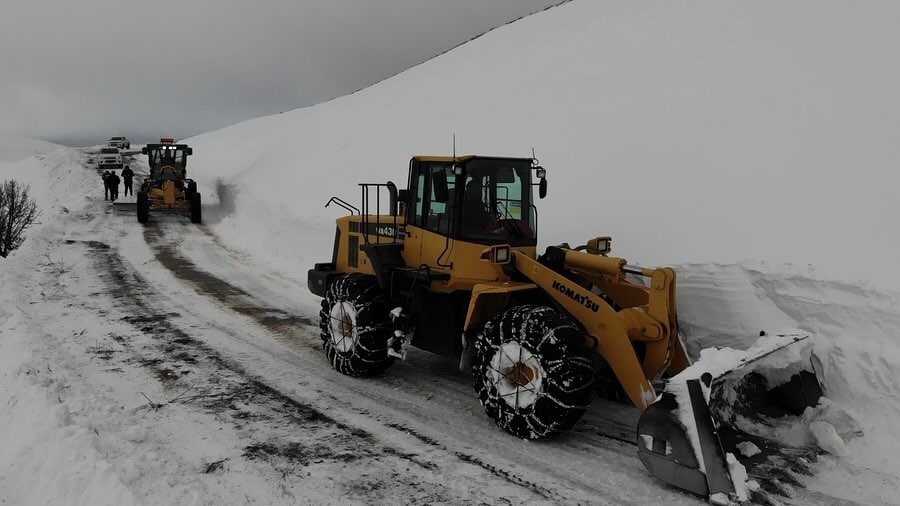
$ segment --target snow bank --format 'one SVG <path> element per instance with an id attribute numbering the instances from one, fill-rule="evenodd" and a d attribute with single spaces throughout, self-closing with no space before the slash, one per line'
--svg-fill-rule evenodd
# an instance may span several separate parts
<path id="1" fill-rule="evenodd" d="M 900 442 L 900 431 L 894 422 L 900 415 L 900 303 L 898 294 L 814 277 L 816 273 L 793 266 L 778 266 L 756 262 L 742 265 L 688 264 L 679 267 L 679 320 L 694 349 L 726 345 L 735 349 L 703 350 L 701 361 L 714 370 L 724 370 L 740 361 L 757 340 L 759 330 L 769 322 L 798 328 L 812 336 L 812 351 L 821 363 L 820 378 L 827 399 L 783 430 L 777 437 L 799 444 L 816 443 L 835 455 L 847 454 L 839 460 L 826 462 L 823 472 L 816 477 L 810 487 L 855 501 L 865 498 L 873 503 L 890 502 L 884 486 L 900 488 L 900 481 L 892 470 L 900 466 L 900 461 L 894 449 Z M 840 440 L 835 440 L 827 427 L 815 421 L 825 422 L 833 427 Z M 853 486 L 847 487 L 847 475 L 855 476 Z"/>
<path id="2" fill-rule="evenodd" d="M 3 162 L 15 162 L 36 155 L 48 153 L 66 147 L 45 141 L 32 139 L 8 134 L 0 133 L 0 174 L 3 174 Z"/>
<path id="3" fill-rule="evenodd" d="M 118 472 L 98 451 L 96 433 L 72 423 L 68 399 L 61 393 L 72 379 L 50 367 L 42 357 L 33 353 L 42 337 L 18 308 L 29 303 L 32 293 L 24 289 L 0 291 L 0 428 L 0 495 L 8 504 L 136 505 L 132 492 L 121 480 Z M 57 227 L 60 217 L 82 209 L 87 195 L 100 193 L 92 174 L 81 165 L 82 154 L 73 150 L 59 150 L 38 158 L 26 159 L 4 170 L 3 177 L 13 178 L 31 186 L 32 193 L 41 211 L 38 224 L 26 231 L 26 240 L 22 247 L 0 262 L 0 286 L 18 286 L 34 272 L 41 261 L 40 253 L 46 246 L 42 231 L 48 227 Z"/>
<path id="4" fill-rule="evenodd" d="M 900 203 L 891 194 L 895 155 L 889 142 L 874 141 L 896 137 L 896 110 L 889 108 L 900 80 L 900 48 L 889 19 L 896 19 L 894 7 L 881 4 L 852 5 L 803 1 L 786 5 L 766 3 L 730 4 L 706 2 L 677 4 L 574 1 L 504 26 L 432 60 L 357 93 L 311 107 L 260 118 L 187 140 L 195 149 L 192 173 L 211 196 L 220 177 L 238 194 L 230 220 L 223 221 L 221 234 L 238 243 L 262 219 L 269 231 L 253 231 L 257 248 L 288 262 L 329 257 L 332 234 L 330 222 L 342 212 L 321 207 L 332 194 L 359 203 L 358 183 L 393 181 L 405 187 L 409 157 L 416 154 L 451 154 L 454 133 L 457 153 L 529 156 L 532 148 L 548 171 L 550 193 L 539 205 L 542 244 L 579 243 L 595 235 L 613 235 L 616 253 L 648 266 L 695 262 L 732 264 L 746 259 L 814 266 L 819 276 L 887 287 L 900 286 L 900 270 L 883 270 L 900 244 L 900 234 L 884 234 L 876 217 L 900 215 Z M 865 262 L 858 262 L 857 251 L 865 251 Z"/>
<path id="5" fill-rule="evenodd" d="M 41 358 L 32 356 L 28 340 L 36 337 L 28 328 L 28 323 L 17 314 L 4 311 L 0 316 L 0 329 L 0 424 L 0 448 L 0 496 L 9 504 L 123 505 L 136 504 L 135 499 L 116 471 L 98 452 L 95 434 L 83 427 L 72 425 L 68 404 L 55 394 L 68 380 L 49 371 Z M 3 307 L 14 308 L 15 304 L 4 301 Z"/>

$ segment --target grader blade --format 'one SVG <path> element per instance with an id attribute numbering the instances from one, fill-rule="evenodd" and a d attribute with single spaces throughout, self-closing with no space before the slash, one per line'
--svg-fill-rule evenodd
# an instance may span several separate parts
<path id="1" fill-rule="evenodd" d="M 701 355 L 700 361 L 669 381 L 661 397 L 642 414 L 637 425 L 639 457 L 650 472 L 664 482 L 709 498 L 713 502 L 744 501 L 772 490 L 783 493 L 783 482 L 787 481 L 794 485 L 802 484 L 791 468 L 799 469 L 799 474 L 809 474 L 809 461 L 815 459 L 815 449 L 793 447 L 778 438 L 792 424 L 797 423 L 806 408 L 817 405 L 822 394 L 814 368 L 809 334 L 797 332 L 764 337 L 748 351 L 717 350 L 711 355 Z"/>

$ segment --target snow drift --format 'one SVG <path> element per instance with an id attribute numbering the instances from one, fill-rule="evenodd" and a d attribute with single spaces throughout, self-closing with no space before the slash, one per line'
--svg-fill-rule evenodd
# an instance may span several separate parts
<path id="1" fill-rule="evenodd" d="M 65 148 L 63 146 L 45 141 L 26 138 L 18 136 L 0 133 L 0 164 L 7 162 L 15 162 L 36 155 L 47 153 L 55 150 Z"/>

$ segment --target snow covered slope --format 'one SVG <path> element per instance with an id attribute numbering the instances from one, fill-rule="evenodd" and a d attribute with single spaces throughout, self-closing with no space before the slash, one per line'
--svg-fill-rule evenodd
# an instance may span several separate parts
<path id="1" fill-rule="evenodd" d="M 246 245 L 265 243 L 267 252 L 299 266 L 328 256 L 332 233 L 328 222 L 340 213 L 321 207 L 332 194 L 358 202 L 357 182 L 394 181 L 404 187 L 409 157 L 415 154 L 451 154 L 451 135 L 456 134 L 458 153 L 529 156 L 532 148 L 548 171 L 550 194 L 539 206 L 543 244 L 580 241 L 595 235 L 613 235 L 615 252 L 635 262 L 655 265 L 713 261 L 730 263 L 747 259 L 814 267 L 818 276 L 890 288 L 900 285 L 900 269 L 892 266 L 900 235 L 881 228 L 900 211 L 894 192 L 897 138 L 900 114 L 894 94 L 900 83 L 900 45 L 893 27 L 900 19 L 900 6 L 888 3 L 849 4 L 838 2 L 663 2 L 641 3 L 577 0 L 506 25 L 452 51 L 360 92 L 312 107 L 250 121 L 188 140 L 195 148 L 193 175 L 212 192 L 217 177 L 237 188 L 236 209 L 217 230 L 224 235 L 251 227 L 260 220 L 276 225 L 253 233 Z M 229 235 L 239 241 L 243 231 Z"/>
<path id="2" fill-rule="evenodd" d="M 0 133 L 0 163 L 7 162 L 14 162 L 34 155 L 46 153 L 62 148 L 63 146 L 45 141 L 32 139 L 3 133 Z"/>

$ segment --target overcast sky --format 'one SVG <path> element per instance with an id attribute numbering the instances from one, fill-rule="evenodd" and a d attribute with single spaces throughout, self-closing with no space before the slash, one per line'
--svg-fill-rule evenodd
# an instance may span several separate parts
<path id="1" fill-rule="evenodd" d="M 182 138 L 252 118 L 313 104 L 348 93 L 406 69 L 491 28 L 556 3 L 561 0 L 211 0 L 158 0 L 139 2 L 127 0 L 1 0 L 0 15 L 0 131 L 77 146 L 96 144 L 120 133 L 140 142 L 166 135 Z"/>

